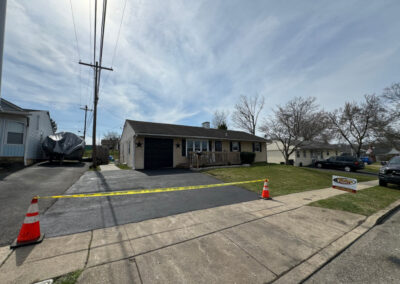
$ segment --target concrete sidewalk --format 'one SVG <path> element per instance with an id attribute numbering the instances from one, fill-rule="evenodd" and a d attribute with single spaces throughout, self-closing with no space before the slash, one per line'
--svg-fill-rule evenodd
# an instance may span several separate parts
<path id="1" fill-rule="evenodd" d="M 296 283 L 305 277 L 352 241 L 369 229 L 361 224 L 365 221 L 365 216 L 340 211 L 304 206 L 310 202 L 346 193 L 342 191 L 327 188 L 277 197 L 270 201 L 259 200 L 195 211 L 167 217 L 71 235 L 45 239 L 40 245 L 24 247 L 11 251 L 7 248 L 0 248 L 0 279 L 5 283 L 29 283 L 59 276 L 80 269 L 84 269 L 77 283 L 261 283 L 277 281 L 284 283 Z M 377 180 L 358 184 L 361 189 L 377 185 Z"/>

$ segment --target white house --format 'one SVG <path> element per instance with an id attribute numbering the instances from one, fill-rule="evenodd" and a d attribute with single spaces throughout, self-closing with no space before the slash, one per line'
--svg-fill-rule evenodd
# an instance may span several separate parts
<path id="1" fill-rule="evenodd" d="M 25 166 L 31 164 L 34 162 L 45 158 L 41 145 L 45 137 L 54 134 L 52 128 L 49 113 L 48 111 L 39 110 L 23 109 L 0 97 L 0 163 L 23 162 Z"/>
<path id="2" fill-rule="evenodd" d="M 145 169 L 190 167 L 214 165 L 220 165 L 241 164 L 240 156 L 241 152 L 251 152 L 255 153 L 255 162 L 265 162 L 267 157 L 265 149 L 266 139 L 240 131 L 213 129 L 209 127 L 209 122 L 205 122 L 202 127 L 147 122 L 130 120 L 126 120 L 120 142 L 120 161 L 135 169 Z"/>
<path id="3" fill-rule="evenodd" d="M 342 154 L 338 146 L 320 142 L 307 141 L 303 143 L 303 145 L 290 155 L 289 160 L 293 160 L 294 166 L 307 166 L 312 165 L 314 161 L 321 159 L 326 159 L 332 156 L 336 156 Z M 281 142 L 273 140 L 275 141 L 270 141 L 267 145 L 267 155 L 269 163 L 281 163 L 285 162 L 284 156 L 280 150 L 284 148 Z M 289 148 L 293 150 L 293 147 Z"/>

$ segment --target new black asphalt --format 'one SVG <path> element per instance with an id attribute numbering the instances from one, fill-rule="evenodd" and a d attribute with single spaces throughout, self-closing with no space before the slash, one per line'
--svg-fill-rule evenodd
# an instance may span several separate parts
<path id="1" fill-rule="evenodd" d="M 75 183 L 88 168 L 89 164 L 71 161 L 65 161 L 61 166 L 57 163 L 51 163 L 45 162 L 24 168 L 2 169 L 0 172 L 0 246 L 7 245 L 11 243 L 17 236 L 21 227 L 32 198 L 36 195 L 47 195 L 62 194 Z M 43 214 L 57 200 L 40 200 L 40 213 Z"/>
<path id="2" fill-rule="evenodd" d="M 138 222 L 149 219 L 157 218 L 186 212 L 258 199 L 257 194 L 235 186 L 159 193 L 120 196 L 59 199 L 41 218 L 41 228 L 47 237 L 64 235 L 129 223 Z M 206 174 L 192 172 L 188 170 L 172 170 L 148 171 L 141 171 L 125 170 L 101 172 L 87 171 L 65 194 L 97 192 L 108 192 L 124 190 L 133 190 L 209 184 L 222 183 L 218 179 Z"/>

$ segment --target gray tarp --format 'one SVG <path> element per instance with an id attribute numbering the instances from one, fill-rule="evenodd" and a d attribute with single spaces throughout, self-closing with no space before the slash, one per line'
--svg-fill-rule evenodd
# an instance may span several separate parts
<path id="1" fill-rule="evenodd" d="M 78 159 L 82 157 L 85 147 L 85 141 L 80 137 L 70 132 L 61 132 L 53 135 L 48 136 L 43 142 L 42 147 L 46 154 L 51 157 L 54 156 L 58 156 L 74 158 Z"/>

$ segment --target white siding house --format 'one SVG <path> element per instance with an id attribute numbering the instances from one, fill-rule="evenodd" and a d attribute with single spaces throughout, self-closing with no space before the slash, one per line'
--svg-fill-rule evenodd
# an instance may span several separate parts
<path id="1" fill-rule="evenodd" d="M 296 166 L 308 166 L 313 164 L 317 160 L 326 159 L 332 156 L 336 156 L 341 154 L 338 146 L 326 143 L 316 142 L 306 142 L 289 156 L 289 160 L 293 160 L 293 164 Z M 270 141 L 267 145 L 267 155 L 269 163 L 284 163 L 285 161 L 284 157 L 280 149 L 283 149 L 281 142 L 277 141 Z M 291 146 L 290 149 L 294 149 Z"/>
<path id="2" fill-rule="evenodd" d="M 51 125 L 49 113 L 47 111 L 23 109 L 2 98 L 0 104 L 0 162 L 6 163 L 17 162 L 22 162 L 26 165 L 45 158 L 41 145 L 45 137 L 49 135 L 54 134 Z"/>

